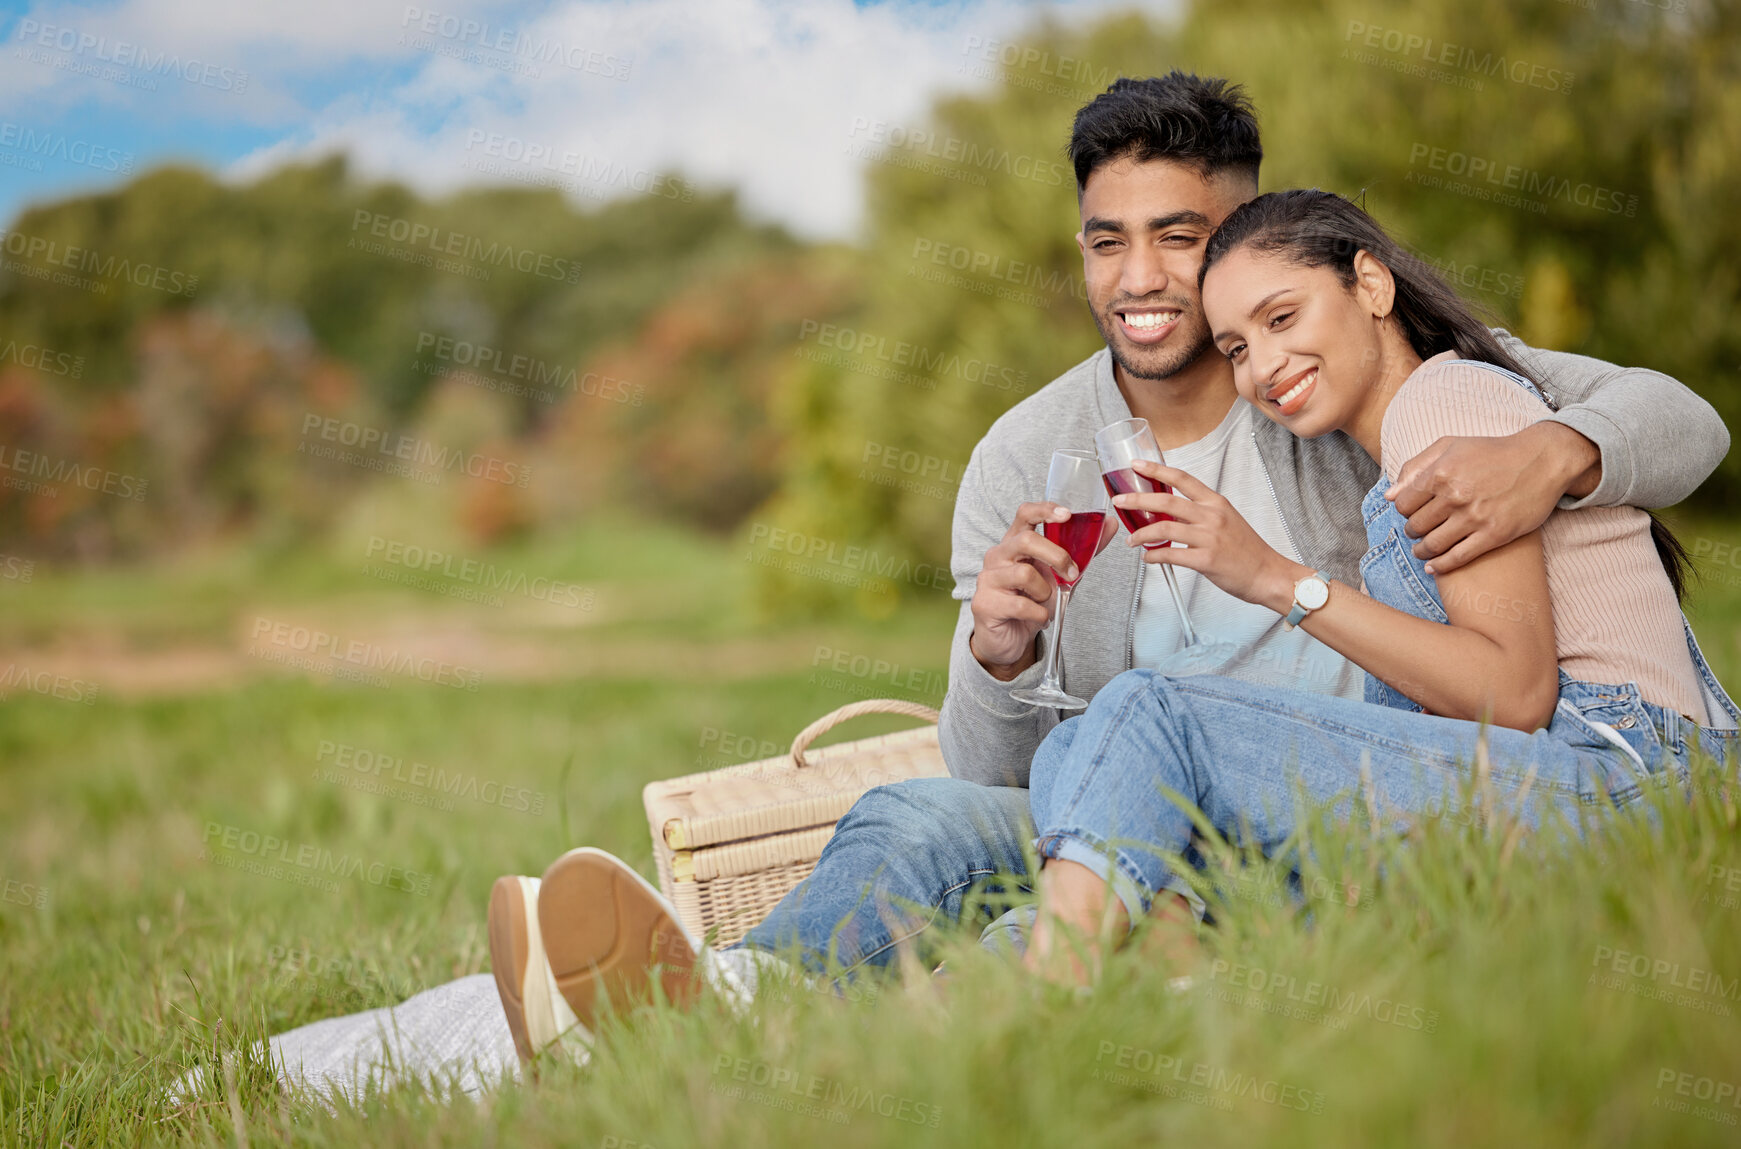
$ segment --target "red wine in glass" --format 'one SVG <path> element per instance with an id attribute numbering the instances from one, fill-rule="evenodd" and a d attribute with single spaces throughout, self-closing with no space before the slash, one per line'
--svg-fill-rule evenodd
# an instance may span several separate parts
<path id="1" fill-rule="evenodd" d="M 1078 571 L 1078 578 L 1098 550 L 1108 508 L 1108 496 L 1098 478 L 1101 468 L 1097 452 L 1060 448 L 1053 452 L 1048 470 L 1045 499 L 1070 511 L 1070 517 L 1061 523 L 1048 521 L 1038 524 L 1044 537 L 1067 552 Z M 1089 701 L 1070 694 L 1062 689 L 1059 654 L 1067 610 L 1076 580 L 1066 580 L 1055 568 L 1053 574 L 1057 587 L 1047 635 L 1043 676 L 1038 686 L 1010 690 L 1010 698 L 1023 703 L 1062 709 L 1084 709 Z"/>
<path id="2" fill-rule="evenodd" d="M 1139 461 L 1161 464 L 1165 461 L 1146 419 L 1132 418 L 1110 424 L 1096 433 L 1095 442 L 1104 485 L 1113 496 L 1121 494 L 1172 493 L 1170 485 L 1145 477 L 1135 470 L 1134 464 Z M 1178 612 L 1186 650 L 1200 655 L 1212 647 L 1200 641 L 1191 622 L 1172 565 L 1161 563 L 1168 591 Z M 1117 507 L 1117 511 L 1126 528 L 1133 533 L 1159 522 L 1171 521 L 1174 517 L 1161 513 Z M 1144 544 L 1146 549 L 1157 549 L 1171 542 Z M 1228 644 L 1218 642 L 1215 647 L 1224 650 L 1234 649 Z"/>
<path id="3" fill-rule="evenodd" d="M 1130 493 L 1171 493 L 1170 485 L 1144 477 L 1132 468 L 1126 467 L 1103 472 L 1102 478 L 1111 495 Z M 1115 507 L 1118 515 L 1128 531 L 1134 533 L 1157 522 L 1172 521 L 1173 517 L 1162 513 L 1124 507 Z M 1150 547 L 1171 545 L 1169 541 L 1145 544 Z"/>
<path id="4" fill-rule="evenodd" d="M 1061 523 L 1047 522 L 1042 525 L 1045 538 L 1066 550 L 1077 569 L 1079 579 L 1098 549 L 1105 518 L 1104 511 L 1073 511 L 1070 518 Z M 1077 580 L 1064 578 L 1061 572 L 1054 570 L 1053 575 L 1058 586 L 1073 587 Z"/>

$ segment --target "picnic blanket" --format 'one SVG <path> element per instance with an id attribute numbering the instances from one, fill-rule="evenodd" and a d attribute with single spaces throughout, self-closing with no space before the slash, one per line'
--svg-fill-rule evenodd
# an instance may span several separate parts
<path id="1" fill-rule="evenodd" d="M 269 1051 L 285 1090 L 307 1090 L 331 1101 L 336 1093 L 354 1103 L 368 1090 L 412 1081 L 437 1094 L 454 1090 L 477 1095 L 508 1079 L 519 1079 L 519 1063 L 492 975 L 481 974 L 463 977 L 416 994 L 400 1004 L 317 1021 L 269 1038 Z M 201 1091 L 204 1069 L 197 1069 L 182 1077 L 171 1094 L 174 1100 L 190 1099 Z"/>
<path id="2" fill-rule="evenodd" d="M 269 1038 L 268 1048 L 284 1089 L 310 1091 L 329 1100 L 337 1093 L 354 1102 L 369 1090 L 411 1082 L 439 1095 L 457 1090 L 473 1096 L 519 1076 L 519 1062 L 492 974 L 479 974 L 461 978 L 416 994 L 400 1004 L 317 1021 Z M 773 955 L 751 950 L 702 950 L 697 964 L 709 987 L 740 1015 L 756 997 L 759 982 L 772 971 L 783 981 L 808 984 L 814 981 Z M 203 1068 L 186 1073 L 169 1092 L 172 1102 L 190 1100 L 202 1090 Z M 584 1047 L 569 1045 L 567 1053 L 583 1063 L 591 1055 Z"/>

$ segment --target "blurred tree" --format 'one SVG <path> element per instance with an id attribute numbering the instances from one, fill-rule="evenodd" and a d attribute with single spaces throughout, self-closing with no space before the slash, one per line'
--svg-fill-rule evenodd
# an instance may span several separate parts
<path id="1" fill-rule="evenodd" d="M 137 453 L 149 478 L 160 547 L 197 542 L 238 530 L 260 529 L 279 539 L 293 539 L 323 523 L 345 487 L 343 474 L 312 468 L 291 469 L 306 416 L 357 416 L 360 385 L 355 372 L 322 354 L 295 322 L 256 330 L 241 329 L 211 312 L 196 310 L 155 315 L 141 323 L 137 336 L 137 383 L 130 398 L 141 437 Z"/>
<path id="2" fill-rule="evenodd" d="M 561 388 L 519 386 L 518 365 L 533 363 L 578 398 L 583 364 L 698 282 L 717 282 L 735 268 L 802 250 L 777 228 L 746 223 L 730 193 L 701 194 L 673 180 L 656 184 L 665 192 L 578 211 L 553 190 L 481 189 L 433 204 L 394 184 L 359 184 L 338 159 L 278 169 L 250 185 L 227 185 L 200 171 L 170 167 L 147 173 L 120 189 L 29 209 L 2 235 L 10 265 L 0 272 L 0 360 L 17 429 L 0 443 L 28 448 L 46 433 L 69 463 L 122 466 L 155 486 L 143 502 L 11 488 L 0 491 L 0 539 L 17 550 L 98 555 L 143 553 L 229 530 L 286 543 L 321 529 L 371 473 L 341 466 L 313 466 L 297 452 L 305 414 L 342 416 L 392 434 L 419 426 L 445 378 L 462 369 L 498 390 L 490 410 L 506 415 L 492 448 L 511 457 L 561 409 Z M 455 480 L 452 513 L 476 540 L 492 540 L 532 524 L 533 506 L 515 493 Z M 688 395 L 731 404 L 742 380 L 711 360 L 696 364 Z M 766 476 L 713 510 L 739 516 L 770 489 Z M 757 315 L 739 310 L 744 346 L 755 343 Z M 764 472 L 776 454 L 761 442 L 755 455 Z M 471 441 L 469 435 L 447 429 L 444 447 Z M 466 363 L 440 349 L 463 344 Z"/>
<path id="3" fill-rule="evenodd" d="M 831 320 L 847 309 L 857 290 L 861 260 L 855 252 L 826 248 L 799 254 L 775 254 L 693 278 L 623 338 L 589 361 L 580 386 L 565 402 L 537 448 L 541 469 L 563 477 L 540 484 L 547 517 L 568 517 L 607 505 L 671 517 L 709 531 L 726 534 L 772 493 L 783 471 L 785 442 L 781 427 L 769 417 L 770 407 L 799 363 L 793 358 L 792 335 L 805 321 Z"/>

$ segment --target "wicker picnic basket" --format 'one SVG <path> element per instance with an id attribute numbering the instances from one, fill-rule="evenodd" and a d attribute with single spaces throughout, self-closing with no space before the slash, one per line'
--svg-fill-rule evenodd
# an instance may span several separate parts
<path id="1" fill-rule="evenodd" d="M 683 925 L 699 938 L 717 930 L 712 940 L 720 946 L 737 940 L 813 869 L 839 818 L 870 788 L 911 778 L 946 774 L 937 737 L 938 712 L 921 704 L 889 699 L 872 699 L 846 705 L 815 721 L 797 735 L 787 755 L 647 784 L 643 793 L 662 890 L 677 908 Z M 842 722 L 869 713 L 893 713 L 925 719 L 927 726 L 811 750 L 810 742 Z"/>

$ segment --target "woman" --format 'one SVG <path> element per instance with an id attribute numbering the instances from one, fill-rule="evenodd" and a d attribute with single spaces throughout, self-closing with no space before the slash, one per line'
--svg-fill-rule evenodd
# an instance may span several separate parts
<path id="1" fill-rule="evenodd" d="M 1130 670 L 1099 691 L 1086 713 L 1055 728 L 1033 760 L 1031 803 L 1043 858 L 1042 911 L 1030 960 L 1048 962 L 1062 922 L 1092 937 L 1108 927 L 1119 936 L 1142 913 L 1183 916 L 1188 885 L 1163 859 L 1185 855 L 1193 824 L 1165 790 L 1184 796 L 1226 835 L 1271 850 L 1290 835 L 1296 785 L 1317 801 L 1360 790 L 1398 816 L 1456 810 L 1480 740 L 1487 740 L 1493 784 L 1533 826 L 1550 805 L 1573 818 L 1580 805 L 1633 802 L 1650 786 L 1684 782 L 1694 748 L 1725 758 L 1736 745 L 1738 713 L 1708 669 L 1678 607 L 1681 551 L 1647 512 L 1625 507 L 1557 510 L 1539 530 L 1439 578 L 1416 558 L 1386 489 L 1403 463 L 1444 435 L 1508 435 L 1550 413 L 1541 394 L 1449 288 L 1352 203 L 1326 192 L 1304 190 L 1267 194 L 1234 210 L 1208 242 L 1199 285 L 1216 348 L 1230 360 L 1241 397 L 1302 438 L 1344 431 L 1382 465 L 1384 476 L 1362 504 L 1371 548 L 1361 564 L 1364 589 L 1333 582 L 1271 549 L 1224 499 L 1181 470 L 1138 464 L 1175 492 L 1114 499 L 1174 517 L 1131 535 L 1130 544 L 1184 543 L 1148 550 L 1145 559 L 1194 569 L 1229 593 L 1275 610 L 1368 672 L 1365 703 L 1211 677 L 1169 678 L 1148 670 Z"/>

